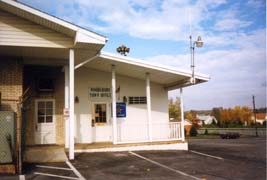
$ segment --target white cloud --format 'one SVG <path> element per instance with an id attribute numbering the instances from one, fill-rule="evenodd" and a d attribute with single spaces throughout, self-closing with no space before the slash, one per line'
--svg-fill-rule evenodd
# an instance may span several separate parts
<path id="1" fill-rule="evenodd" d="M 211 76 L 211 80 L 205 84 L 199 85 L 193 88 L 186 88 L 185 93 L 185 104 L 190 104 L 189 108 L 198 108 L 200 107 L 208 109 L 217 106 L 231 107 L 239 104 L 251 106 L 251 96 L 254 94 L 257 98 L 257 107 L 264 107 L 266 104 L 266 74 L 265 33 L 265 29 L 254 31 L 245 36 L 239 36 L 240 46 L 237 48 L 229 50 L 211 50 L 207 52 L 200 53 L 196 53 L 195 63 L 196 65 L 196 71 L 208 74 Z M 181 55 L 162 55 L 146 59 L 151 62 L 163 63 L 172 67 L 183 68 L 190 69 L 190 58 L 189 54 L 185 54 Z M 177 95 L 176 91 L 169 94 L 173 97 L 173 96 Z M 203 102 L 203 97 L 205 97 L 205 102 Z"/>
<path id="2" fill-rule="evenodd" d="M 220 21 L 215 24 L 216 31 L 217 30 L 223 31 L 234 30 L 246 27 L 252 24 L 252 22 L 248 21 L 242 21 L 238 19 L 224 19 Z"/>

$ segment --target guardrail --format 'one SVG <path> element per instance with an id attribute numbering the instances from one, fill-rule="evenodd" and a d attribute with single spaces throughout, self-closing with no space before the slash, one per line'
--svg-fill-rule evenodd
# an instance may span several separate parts
<path id="1" fill-rule="evenodd" d="M 200 134 L 204 134 L 205 133 L 205 129 L 207 129 L 209 134 L 222 134 L 231 132 L 238 133 L 242 135 L 244 135 L 255 136 L 256 132 L 255 128 L 202 128 L 198 130 L 199 135 Z M 261 136 L 266 136 L 266 128 L 258 128 L 257 131 L 258 131 L 258 135 Z"/>

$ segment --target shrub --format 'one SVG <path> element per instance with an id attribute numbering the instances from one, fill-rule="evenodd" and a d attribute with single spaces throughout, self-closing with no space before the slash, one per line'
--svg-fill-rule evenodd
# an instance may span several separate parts
<path id="1" fill-rule="evenodd" d="M 205 129 L 204 135 L 208 135 L 208 131 L 209 130 Z"/>
<path id="2" fill-rule="evenodd" d="M 190 136 L 197 136 L 198 133 L 196 127 L 194 126 L 192 126 L 190 130 Z"/>

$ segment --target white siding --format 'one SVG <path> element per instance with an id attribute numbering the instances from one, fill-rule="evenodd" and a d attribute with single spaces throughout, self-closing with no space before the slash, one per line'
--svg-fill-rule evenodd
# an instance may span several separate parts
<path id="1" fill-rule="evenodd" d="M 34 23 L 1 10 L 0 11 L 0 45 L 11 46 L 41 47 L 62 48 L 68 48 L 73 46 L 73 42 L 72 38 L 70 38 L 64 35 Z"/>
<path id="2" fill-rule="evenodd" d="M 86 68 L 79 68 L 75 73 L 75 96 L 79 96 L 79 103 L 75 103 L 76 123 L 76 129 L 80 130 L 75 132 L 76 142 L 81 143 L 89 143 L 95 140 L 93 129 L 91 126 L 92 112 L 92 102 L 105 102 L 109 103 L 109 119 L 106 127 L 102 128 L 106 130 L 101 132 L 111 136 L 108 140 L 106 137 L 105 141 L 109 140 L 112 141 L 112 130 L 111 128 L 112 124 L 110 116 L 111 114 L 111 98 L 89 99 L 89 87 L 107 87 L 111 88 L 111 73 L 102 72 Z M 157 84 L 151 83 L 151 90 L 152 112 L 152 123 L 168 123 L 168 97 L 167 93 L 162 86 Z M 123 96 L 146 96 L 146 84 L 145 80 L 140 80 L 123 76 L 116 75 L 116 81 L 117 89 L 120 85 L 120 93 L 117 93 L 117 102 L 123 102 Z M 131 127 L 130 129 L 136 133 L 138 126 L 134 126 L 137 124 L 144 124 L 148 123 L 146 105 L 129 105 L 127 102 L 126 110 L 127 118 L 117 118 L 118 124 L 122 124 Z M 143 135 L 140 135 L 141 140 L 147 139 L 147 127 L 142 126 L 138 129 L 144 128 Z M 133 133 L 127 132 L 129 136 Z M 126 139 L 130 140 L 130 137 L 126 137 Z"/>

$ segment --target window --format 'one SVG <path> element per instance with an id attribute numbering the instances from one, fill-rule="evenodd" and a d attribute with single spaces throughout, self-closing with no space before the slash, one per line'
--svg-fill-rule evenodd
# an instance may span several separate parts
<path id="1" fill-rule="evenodd" d="M 142 97 L 136 96 L 138 97 L 129 97 L 129 104 L 146 104 L 147 102 L 146 97 Z"/>
<path id="2" fill-rule="evenodd" d="M 95 122 L 98 123 L 106 123 L 107 121 L 107 105 L 105 104 L 95 104 L 94 107 L 95 105 L 94 109 L 95 107 Z"/>
<path id="3" fill-rule="evenodd" d="M 38 90 L 40 91 L 45 91 L 43 92 L 48 91 L 50 91 L 48 92 L 54 91 L 54 86 L 53 79 L 49 78 L 43 78 L 39 79 L 38 86 Z"/>
<path id="4" fill-rule="evenodd" d="M 38 123 L 52 123 L 53 121 L 53 113 L 54 105 L 53 101 L 38 101 L 37 104 L 37 119 Z"/>

